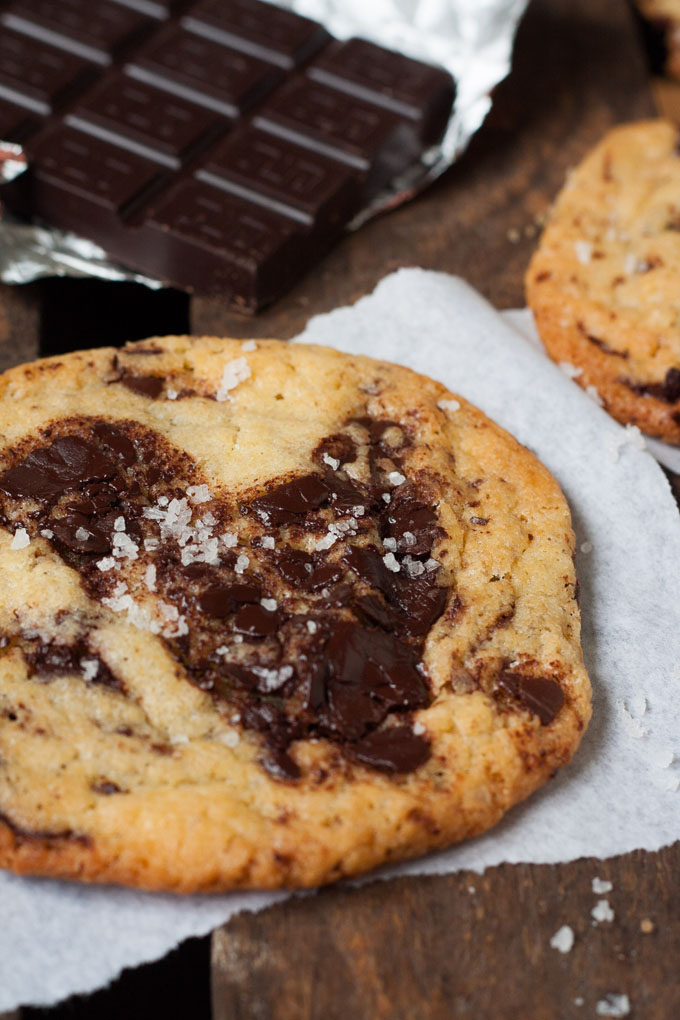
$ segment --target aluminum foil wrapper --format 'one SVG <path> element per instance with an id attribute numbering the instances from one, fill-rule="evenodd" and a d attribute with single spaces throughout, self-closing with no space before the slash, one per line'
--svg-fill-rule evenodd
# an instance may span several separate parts
<path id="1" fill-rule="evenodd" d="M 529 0 L 343 0 L 270 0 L 279 5 L 323 23 L 336 38 L 361 37 L 414 58 L 444 66 L 455 78 L 458 92 L 444 138 L 356 217 L 350 227 L 354 230 L 369 218 L 409 199 L 443 173 L 457 158 L 483 121 L 491 105 L 490 91 L 510 72 L 514 33 Z M 112 262 L 103 249 L 89 241 L 59 230 L 21 223 L 5 211 L 0 211 L 0 280 L 11 284 L 26 283 L 43 276 L 64 275 L 139 282 L 158 289 L 163 284 Z M 26 162 L 20 147 L 0 142 L 0 182 L 10 180 L 25 168 Z"/>

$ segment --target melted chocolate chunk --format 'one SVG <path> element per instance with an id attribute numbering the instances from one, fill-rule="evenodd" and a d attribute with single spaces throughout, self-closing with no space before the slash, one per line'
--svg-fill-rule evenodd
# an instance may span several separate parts
<path id="1" fill-rule="evenodd" d="M 318 444 L 314 451 L 313 456 L 316 461 L 325 464 L 324 456 L 332 459 L 338 461 L 340 466 L 346 463 L 350 463 L 356 460 L 357 452 L 357 446 L 353 439 L 348 435 L 344 433 L 338 433 L 332 436 L 327 437 Z"/>
<path id="2" fill-rule="evenodd" d="M 414 734 L 409 726 L 398 726 L 368 734 L 361 741 L 348 745 L 348 753 L 361 763 L 377 770 L 392 774 L 413 772 L 427 761 L 431 750 L 429 741 L 423 736 Z"/>
<path id="3" fill-rule="evenodd" d="M 124 694 L 125 686 L 122 680 L 115 676 L 99 656 L 91 651 L 85 639 L 80 639 L 72 644 L 61 644 L 51 641 L 19 640 L 30 674 L 45 679 L 56 676 L 71 674 L 81 675 L 86 683 L 101 684 Z"/>
<path id="4" fill-rule="evenodd" d="M 506 670 L 501 673 L 498 682 L 499 688 L 514 699 L 530 712 L 538 716 L 542 725 L 547 725 L 553 721 L 564 702 L 564 695 L 561 687 L 558 682 L 552 679 L 543 677 L 522 676 Z"/>
<path id="5" fill-rule="evenodd" d="M 663 382 L 658 383 L 638 384 L 626 379 L 622 380 L 631 390 L 642 395 L 648 395 L 668 403 L 674 403 L 680 400 L 680 368 L 670 368 L 667 372 Z"/>
<path id="6" fill-rule="evenodd" d="M 90 785 L 93 792 L 107 796 L 125 792 L 117 784 L 109 780 L 102 779 Z"/>
<path id="7" fill-rule="evenodd" d="M 134 446 L 121 429 L 111 424 L 103 423 L 99 423 L 94 426 L 94 432 L 109 449 L 120 457 L 126 467 L 134 464 L 137 458 Z"/>
<path id="8" fill-rule="evenodd" d="M 323 480 L 317 475 L 309 474 L 268 490 L 266 494 L 253 500 L 245 510 L 252 509 L 263 520 L 276 526 L 285 525 L 291 523 L 301 516 L 313 511 L 328 500 L 329 491 Z"/>
<path id="9" fill-rule="evenodd" d="M 157 399 L 163 390 L 164 380 L 162 377 L 150 375 L 135 375 L 124 373 L 119 380 L 122 384 L 132 391 L 140 395 L 148 397 L 152 399 Z"/>
<path id="10" fill-rule="evenodd" d="M 429 555 L 435 540 L 444 533 L 438 523 L 437 515 L 432 508 L 412 497 L 410 491 L 396 497 L 390 507 L 387 524 L 386 534 L 397 541 L 397 551 L 414 556 Z"/>
<path id="11" fill-rule="evenodd" d="M 269 611 L 261 605 L 244 605 L 238 611 L 234 619 L 234 628 L 237 632 L 258 638 L 270 636 L 276 634 L 282 619 L 281 614 L 277 611 Z"/>
<path id="12" fill-rule="evenodd" d="M 240 606 L 244 604 L 257 603 L 262 595 L 258 586 L 247 584 L 235 584 L 228 586 L 224 585 L 211 587 L 204 592 L 197 601 L 201 610 L 211 617 L 224 618 L 232 613 Z"/>
<path id="13" fill-rule="evenodd" d="M 4 825 L 12 832 L 17 845 L 32 842 L 38 842 L 49 845 L 67 841 L 76 842 L 84 846 L 91 846 L 91 840 L 88 836 L 76 833 L 72 830 L 68 829 L 56 831 L 52 830 L 32 830 L 19 825 L 8 815 L 0 810 L 0 824 Z"/>
<path id="14" fill-rule="evenodd" d="M 49 501 L 88 482 L 108 480 L 116 473 L 115 464 L 97 446 L 78 436 L 66 436 L 58 438 L 47 447 L 33 451 L 23 461 L 0 476 L 0 489 L 13 498 L 30 498 L 42 501 Z"/>

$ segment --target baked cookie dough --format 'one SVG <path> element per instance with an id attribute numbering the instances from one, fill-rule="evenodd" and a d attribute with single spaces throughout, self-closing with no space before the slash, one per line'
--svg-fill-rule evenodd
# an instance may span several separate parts
<path id="1" fill-rule="evenodd" d="M 13 871 L 184 892 L 306 886 L 334 880 L 481 833 L 568 762 L 590 717 L 590 686 L 582 661 L 570 511 L 554 479 L 533 455 L 461 398 L 407 369 L 318 347 L 207 338 L 169 337 L 38 361 L 6 372 L 0 380 L 0 863 Z"/>
<path id="2" fill-rule="evenodd" d="M 585 388 L 594 387 L 607 410 L 620 422 L 639 426 L 642 431 L 675 444 L 680 443 L 680 157 L 677 126 L 658 119 L 614 128 L 571 174 L 557 201 L 526 276 L 527 300 L 548 353 L 556 361 L 574 366 L 576 381 Z"/>

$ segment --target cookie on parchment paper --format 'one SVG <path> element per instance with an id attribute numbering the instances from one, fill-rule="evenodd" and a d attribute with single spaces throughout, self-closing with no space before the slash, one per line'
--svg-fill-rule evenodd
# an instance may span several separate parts
<path id="1" fill-rule="evenodd" d="M 548 353 L 556 362 L 567 362 L 576 368 L 576 381 L 585 388 L 595 387 L 607 410 L 620 422 L 639 426 L 642 431 L 675 444 L 680 443 L 680 153 L 677 127 L 658 119 L 613 128 L 571 174 L 554 207 L 526 276 L 527 300 Z"/>
<path id="2" fill-rule="evenodd" d="M 590 716 L 590 686 L 582 661 L 569 509 L 553 477 L 529 452 L 462 399 L 407 369 L 323 348 L 205 338 L 170 337 L 39 361 L 0 376 L 0 866 L 18 871 L 181 891 L 309 885 L 338 879 L 482 832 L 568 762 Z"/>

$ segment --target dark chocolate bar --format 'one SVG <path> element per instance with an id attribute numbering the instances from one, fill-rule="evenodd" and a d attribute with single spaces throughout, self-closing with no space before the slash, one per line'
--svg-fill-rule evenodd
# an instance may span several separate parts
<path id="1" fill-rule="evenodd" d="M 0 138 L 24 144 L 31 169 L 1 191 L 9 208 L 94 240 L 113 258 L 168 283 L 200 293 L 217 295 L 242 310 L 255 311 L 284 292 L 339 236 L 356 213 L 443 134 L 454 97 L 454 82 L 447 73 L 359 39 L 336 43 L 320 24 L 258 0 L 16 0 L 0 4 Z"/>

